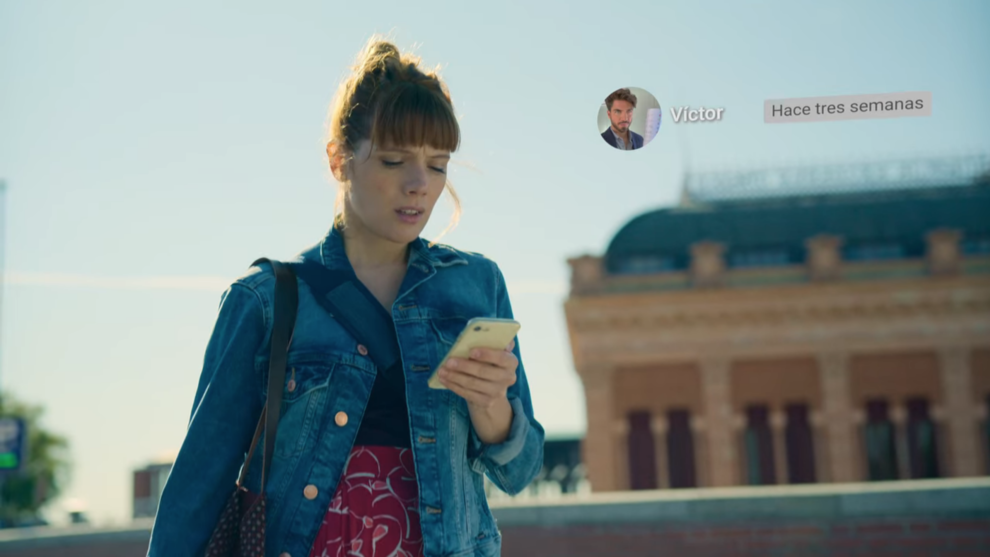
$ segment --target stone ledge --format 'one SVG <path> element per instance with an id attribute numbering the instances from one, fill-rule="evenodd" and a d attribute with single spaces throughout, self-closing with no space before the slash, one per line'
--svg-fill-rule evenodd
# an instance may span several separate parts
<path id="1" fill-rule="evenodd" d="M 75 546 L 81 542 L 90 543 L 142 541 L 148 542 L 154 519 L 138 519 L 129 524 L 115 527 L 101 527 L 82 525 L 66 526 L 62 527 L 50 526 L 4 529 L 0 531 L 0 554 L 15 550 L 46 547 Z"/>
<path id="2" fill-rule="evenodd" d="M 917 480 L 891 482 L 716 488 L 605 493 L 582 496 L 565 496 L 549 501 L 508 501 L 490 505 L 500 526 L 560 526 L 576 524 L 635 523 L 660 521 L 672 522 L 733 521 L 759 519 L 820 519 L 829 520 L 860 517 L 921 516 L 990 516 L 990 478 Z"/>

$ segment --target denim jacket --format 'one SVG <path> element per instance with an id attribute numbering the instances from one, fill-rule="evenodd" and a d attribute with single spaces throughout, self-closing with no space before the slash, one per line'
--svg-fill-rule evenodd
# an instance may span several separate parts
<path id="1" fill-rule="evenodd" d="M 520 493 L 537 475 L 543 464 L 544 429 L 535 418 L 517 338 L 513 352 L 519 360 L 516 382 L 507 393 L 514 414 L 507 439 L 497 444 L 482 444 L 473 429 L 466 401 L 451 391 L 430 389 L 426 382 L 468 320 L 474 317 L 511 318 L 513 314 L 503 276 L 497 265 L 485 256 L 418 239 L 411 243 L 407 271 L 391 310 L 399 342 L 406 384 L 411 443 L 419 489 L 419 512 L 426 556 L 500 556 L 501 536 L 486 502 L 483 475 L 508 494 Z M 188 428 L 162 494 L 148 552 L 148 557 L 201 557 L 223 506 L 232 492 L 266 397 L 269 347 L 273 317 L 274 273 L 267 267 L 254 267 L 230 286 L 221 299 L 217 322 L 210 338 Z M 285 383 L 294 378 L 293 389 L 285 388 L 274 457 L 266 484 L 266 557 L 307 557 L 345 466 L 378 370 L 354 339 L 315 301 L 306 284 L 300 280 L 297 319 L 289 352 Z M 338 228 L 332 227 L 326 238 L 297 257 L 317 261 L 332 269 L 351 268 Z M 244 485 L 256 494 L 260 489 L 263 442 L 259 442 Z M 308 485 L 317 487 L 315 499 L 303 494 Z M 341 412 L 348 420 L 336 419 Z"/>

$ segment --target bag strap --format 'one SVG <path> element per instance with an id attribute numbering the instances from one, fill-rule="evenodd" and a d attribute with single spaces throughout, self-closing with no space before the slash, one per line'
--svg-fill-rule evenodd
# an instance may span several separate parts
<path id="1" fill-rule="evenodd" d="M 394 325 L 390 314 L 361 282 L 352 270 L 332 270 L 317 262 L 305 259 L 301 262 L 288 263 L 297 276 L 308 285 L 318 303 L 358 342 L 368 349 L 368 354 L 379 370 L 387 370 L 400 361 L 400 351 Z"/>
<path id="2" fill-rule="evenodd" d="M 264 430 L 266 414 L 266 407 L 262 407 L 262 411 L 251 442 L 243 467 L 236 483 L 237 488 L 241 488 L 249 470 L 251 460 L 258 442 L 261 438 L 261 434 Z"/>
<path id="3" fill-rule="evenodd" d="M 243 467 L 237 482 L 238 488 L 242 486 L 263 427 L 265 432 L 265 446 L 263 456 L 261 489 L 263 493 L 273 457 L 277 430 L 280 414 L 289 346 L 293 336 L 298 304 L 297 279 L 290 266 L 278 261 L 261 258 L 254 262 L 252 266 L 268 263 L 273 267 L 276 279 L 273 324 L 270 349 L 268 381 L 266 402 L 260 417 Z"/>

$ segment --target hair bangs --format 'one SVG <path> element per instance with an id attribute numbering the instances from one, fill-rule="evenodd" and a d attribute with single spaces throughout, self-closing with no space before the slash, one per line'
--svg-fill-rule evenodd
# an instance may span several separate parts
<path id="1" fill-rule="evenodd" d="M 455 152 L 459 144 L 459 127 L 450 102 L 442 92 L 431 90 L 414 82 L 398 83 L 379 100 L 378 107 L 372 124 L 371 137 L 372 144 L 381 147 L 404 147 L 417 148 L 425 145 L 440 150 Z"/>

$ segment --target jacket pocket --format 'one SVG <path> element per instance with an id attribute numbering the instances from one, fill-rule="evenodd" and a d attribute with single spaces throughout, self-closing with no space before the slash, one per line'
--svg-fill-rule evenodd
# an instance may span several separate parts
<path id="1" fill-rule="evenodd" d="M 448 317 L 434 317 L 430 321 L 438 342 L 444 349 L 440 357 L 441 359 L 452 346 L 468 322 L 467 318 L 459 316 L 450 316 Z"/>
<path id="2" fill-rule="evenodd" d="M 282 396 L 281 415 L 278 428 L 273 463 L 281 463 L 294 462 L 304 451 L 317 434 L 317 425 L 327 398 L 328 387 L 336 365 L 325 361 L 319 362 L 296 361 L 290 363 L 286 371 Z"/>

